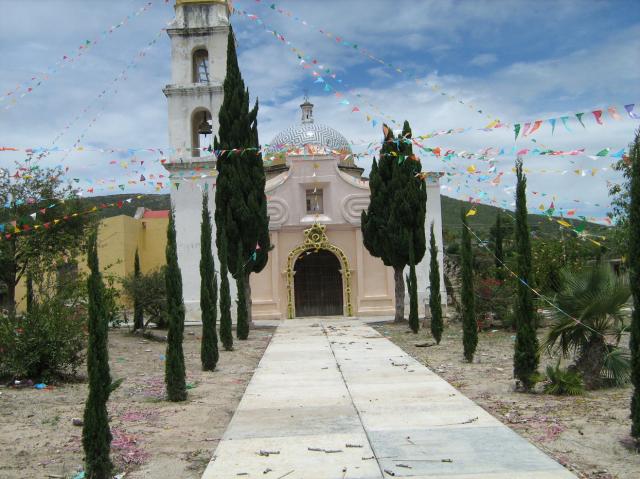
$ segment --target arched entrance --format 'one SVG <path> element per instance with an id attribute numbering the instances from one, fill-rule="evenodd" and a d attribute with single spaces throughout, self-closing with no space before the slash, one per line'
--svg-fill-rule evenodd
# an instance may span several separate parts
<path id="1" fill-rule="evenodd" d="M 343 287 L 340 261 L 333 253 L 327 250 L 313 250 L 300 254 L 294 266 L 294 288 L 296 316 L 302 317 L 307 316 L 326 316 L 343 314 Z"/>
<path id="2" fill-rule="evenodd" d="M 308 229 L 304 230 L 304 242 L 290 252 L 287 259 L 286 277 L 287 297 L 287 315 L 289 319 L 303 315 L 298 313 L 298 305 L 302 304 L 298 299 L 298 285 L 297 276 L 299 271 L 307 269 L 302 261 L 298 266 L 298 261 L 301 256 L 310 256 L 324 251 L 339 261 L 337 271 L 340 277 L 341 296 L 342 300 L 334 302 L 340 306 L 340 310 L 334 314 L 352 316 L 353 310 L 351 299 L 351 287 L 350 283 L 351 273 L 347 257 L 341 249 L 330 243 L 326 235 L 326 225 L 315 224 Z M 311 262 L 316 262 L 317 269 L 331 275 L 336 272 L 335 263 L 331 263 L 331 259 L 325 260 L 322 255 L 311 258 Z M 313 271 L 313 263 L 309 263 L 311 267 L 306 272 L 302 271 L 302 275 L 311 277 L 308 284 L 316 284 Z M 303 279 L 300 283 L 301 288 L 305 281 Z M 294 274 L 296 278 L 294 287 Z M 300 294 L 306 294 L 301 290 Z"/>

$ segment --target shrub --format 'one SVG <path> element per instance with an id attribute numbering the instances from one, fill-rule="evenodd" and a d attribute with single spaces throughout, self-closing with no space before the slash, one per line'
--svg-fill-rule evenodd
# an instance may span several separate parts
<path id="1" fill-rule="evenodd" d="M 560 369 L 560 364 L 559 360 L 555 367 L 549 364 L 546 369 L 547 381 L 544 386 L 544 392 L 548 394 L 559 395 L 579 395 L 583 394 L 585 388 L 581 375 L 575 370 Z"/>
<path id="2" fill-rule="evenodd" d="M 29 313 L 18 315 L 0 315 L 0 376 L 15 379 L 27 378 L 44 381 L 70 374 L 75 375 L 84 358 L 86 317 L 86 310 L 84 306 L 84 288 L 70 286 L 49 296 L 40 294 Z"/>
<path id="3" fill-rule="evenodd" d="M 476 299 L 476 312 L 483 328 L 495 326 L 494 320 L 504 327 L 508 327 L 512 325 L 510 312 L 514 292 L 510 283 L 490 277 L 479 277 L 474 284 Z"/>
<path id="4" fill-rule="evenodd" d="M 158 328 L 167 328 L 166 306 L 167 302 L 166 295 L 166 288 L 164 267 L 142 274 L 138 277 L 133 274 L 129 275 L 122 281 L 124 293 L 133 303 L 137 302 L 142 306 L 146 320 L 144 324 L 145 329 L 150 322 L 155 323 Z"/>
<path id="5" fill-rule="evenodd" d="M 630 351 L 608 344 L 607 346 L 608 352 L 605 357 L 602 371 L 602 375 L 605 385 L 618 386 L 626 385 L 630 381 L 631 375 L 631 360 Z"/>

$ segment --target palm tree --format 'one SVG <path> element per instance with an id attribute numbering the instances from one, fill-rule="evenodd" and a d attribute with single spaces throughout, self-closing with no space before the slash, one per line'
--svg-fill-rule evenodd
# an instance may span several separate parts
<path id="1" fill-rule="evenodd" d="M 549 352 L 557 348 L 565 357 L 572 353 L 577 355 L 573 367 L 582 375 L 586 389 L 594 389 L 602 385 L 603 375 L 615 382 L 621 382 L 628 373 L 628 367 L 625 367 L 624 354 L 617 348 L 624 326 L 624 320 L 621 311 L 630 296 L 630 290 L 626 280 L 617 276 L 605 265 L 601 264 L 578 272 L 567 270 L 560 271 L 561 288 L 554 300 L 559 309 L 553 312 L 554 322 L 543 345 Z"/>

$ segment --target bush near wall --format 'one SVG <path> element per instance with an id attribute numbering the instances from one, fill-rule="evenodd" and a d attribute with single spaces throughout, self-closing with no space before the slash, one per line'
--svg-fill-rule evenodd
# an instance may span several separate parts
<path id="1" fill-rule="evenodd" d="M 82 299 L 82 288 L 79 284 L 76 291 L 57 292 L 49 297 L 38 297 L 30 312 L 16 315 L 0 314 L 0 377 L 7 379 L 31 379 L 45 382 L 70 375 L 75 375 L 84 360 L 84 352 L 86 345 L 86 309 Z"/>

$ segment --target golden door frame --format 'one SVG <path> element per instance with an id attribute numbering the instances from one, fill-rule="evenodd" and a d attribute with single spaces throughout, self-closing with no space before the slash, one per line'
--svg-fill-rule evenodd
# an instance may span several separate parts
<path id="1" fill-rule="evenodd" d="M 296 261 L 301 254 L 309 250 L 318 251 L 322 249 L 329 251 L 336 255 L 340 263 L 341 267 L 343 294 L 343 312 L 346 316 L 353 317 L 353 311 L 351 297 L 351 283 L 350 285 L 351 274 L 347 257 L 340 248 L 330 243 L 326 235 L 326 225 L 314 224 L 311 228 L 304 230 L 304 242 L 292 250 L 288 255 L 286 274 L 287 282 L 288 318 L 293 319 L 295 315 L 294 280 L 294 266 Z"/>

